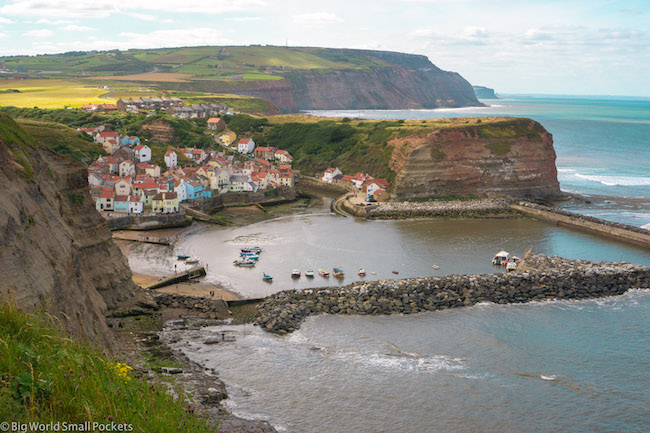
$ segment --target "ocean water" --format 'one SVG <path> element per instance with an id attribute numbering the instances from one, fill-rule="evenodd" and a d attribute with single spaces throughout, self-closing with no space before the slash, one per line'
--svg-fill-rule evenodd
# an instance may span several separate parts
<path id="1" fill-rule="evenodd" d="M 529 117 L 541 123 L 554 136 L 554 145 L 557 155 L 558 177 L 562 190 L 589 196 L 599 196 L 592 205 L 567 205 L 568 209 L 610 220 L 641 226 L 650 224 L 650 99 L 638 98 L 547 96 L 507 96 L 498 100 L 481 100 L 489 107 L 474 107 L 454 109 L 414 110 L 364 110 L 308 111 L 309 114 L 374 119 L 413 119 L 488 116 L 502 116 Z"/>
<path id="2" fill-rule="evenodd" d="M 174 346 L 187 354 L 192 360 L 217 370 L 220 378 L 226 382 L 231 399 L 226 404 L 236 415 L 269 421 L 281 431 L 300 433 L 340 432 L 361 433 L 397 432 L 496 433 L 506 432 L 643 433 L 650 431 L 650 391 L 648 376 L 650 363 L 650 290 L 635 290 L 618 297 L 596 300 L 547 302 L 515 305 L 480 304 L 475 307 L 409 315 L 373 316 L 318 316 L 308 318 L 299 331 L 284 338 L 269 334 L 252 325 L 213 327 L 195 331 L 171 331 L 164 338 L 177 334 L 180 339 Z M 226 328 L 232 330 L 237 342 L 206 346 L 201 342 Z"/>

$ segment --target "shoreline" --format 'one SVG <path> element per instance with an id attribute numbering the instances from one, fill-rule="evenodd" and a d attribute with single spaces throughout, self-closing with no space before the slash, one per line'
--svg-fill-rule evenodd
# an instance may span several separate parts
<path id="1" fill-rule="evenodd" d="M 237 293 L 217 286 L 209 283 L 197 282 L 183 282 L 152 290 L 155 292 L 160 293 L 199 297 L 211 299 L 220 299 L 226 301 L 230 301 L 246 299 L 245 297 Z M 155 276 L 142 274 L 134 272 L 132 278 L 135 284 L 141 287 L 154 283 L 163 276 Z M 211 291 L 215 295 L 210 295 Z"/>

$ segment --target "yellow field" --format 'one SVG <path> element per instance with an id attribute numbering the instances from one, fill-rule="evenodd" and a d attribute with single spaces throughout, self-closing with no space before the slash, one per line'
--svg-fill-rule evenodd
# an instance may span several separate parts
<path id="1" fill-rule="evenodd" d="M 21 93 L 0 93 L 0 105 L 5 106 L 52 108 L 78 107 L 88 103 L 111 103 L 112 100 L 99 98 L 108 91 L 92 86 L 84 85 L 77 82 L 68 80 L 29 79 L 27 80 L 0 80 L 0 90 L 9 89 L 17 89 Z"/>
<path id="2" fill-rule="evenodd" d="M 144 74 L 139 74 L 115 76 L 99 76 L 88 78 L 90 80 L 104 80 L 127 81 L 137 81 L 160 82 L 185 82 L 191 80 L 187 80 L 193 76 L 191 74 L 175 73 L 142 73 Z"/>

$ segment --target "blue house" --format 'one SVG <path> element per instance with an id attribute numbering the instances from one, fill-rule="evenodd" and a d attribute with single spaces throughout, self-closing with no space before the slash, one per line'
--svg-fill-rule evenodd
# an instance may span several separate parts
<path id="1" fill-rule="evenodd" d="M 128 213 L 129 211 L 129 203 L 128 196 L 116 196 L 114 202 L 114 212 L 119 212 Z"/>

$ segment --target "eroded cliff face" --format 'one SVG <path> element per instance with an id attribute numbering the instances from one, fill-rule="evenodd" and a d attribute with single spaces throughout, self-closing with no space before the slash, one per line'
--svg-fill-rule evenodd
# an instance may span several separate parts
<path id="1" fill-rule="evenodd" d="M 353 64 L 355 59 L 372 59 L 377 65 L 371 68 L 355 68 L 328 70 L 294 70 L 284 74 L 285 80 L 230 81 L 200 80 L 169 85 L 177 90 L 186 90 L 247 95 L 264 98 L 285 113 L 306 110 L 341 109 L 406 109 L 473 106 L 482 106 L 476 97 L 470 83 L 457 73 L 444 71 L 435 66 L 426 56 L 382 51 L 342 49 L 321 49 L 325 55 L 343 55 Z"/>
<path id="2" fill-rule="evenodd" d="M 560 196 L 552 137 L 539 123 L 529 119 L 505 119 L 502 121 L 463 127 L 453 127 L 437 130 L 426 135 L 414 135 L 395 139 L 389 142 L 394 148 L 390 166 L 396 175 L 393 197 L 398 200 L 458 195 L 501 196 L 524 198 L 552 198 Z"/>
<path id="3" fill-rule="evenodd" d="M 124 308 L 154 306 L 148 297 L 132 281 L 128 263 L 112 240 L 106 222 L 96 211 L 88 190 L 86 169 L 81 165 L 40 146 L 6 115 L 0 114 L 0 252 L 0 300 L 13 302 L 20 308 L 28 311 L 43 308 L 61 318 L 66 328 L 88 340 L 114 348 L 105 320 L 105 313 Z"/>

